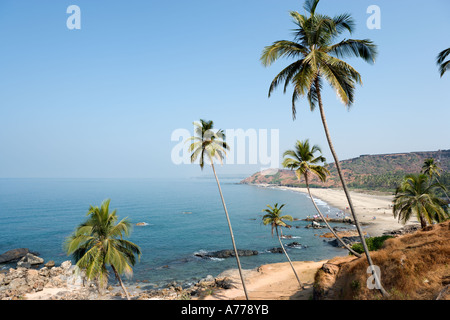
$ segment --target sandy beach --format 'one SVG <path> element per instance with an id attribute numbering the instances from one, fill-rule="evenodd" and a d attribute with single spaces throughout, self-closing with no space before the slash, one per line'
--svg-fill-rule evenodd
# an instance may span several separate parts
<path id="1" fill-rule="evenodd" d="M 300 290 L 298 282 L 289 263 L 279 263 L 263 265 L 253 270 L 245 270 L 243 271 L 246 286 L 250 300 L 308 300 L 312 297 L 315 272 L 328 260 L 318 261 L 319 262 L 305 261 L 293 261 L 294 267 L 298 275 L 304 286 L 304 290 Z M 204 298 L 206 300 L 245 300 L 245 296 L 242 287 L 242 285 L 237 268 L 221 273 L 217 278 L 226 277 L 231 279 L 235 288 L 224 290 L 219 290 Z"/>
<path id="2" fill-rule="evenodd" d="M 350 191 L 351 196 L 358 220 L 361 223 L 363 230 L 371 236 L 381 236 L 383 233 L 402 228 L 404 225 L 394 218 L 391 205 L 392 205 L 393 195 L 376 195 L 360 192 Z M 339 189 L 311 188 L 311 193 L 314 198 L 322 200 L 332 206 L 345 212 L 347 216 L 351 217 L 350 210 L 347 209 L 348 203 L 343 190 Z M 283 189 L 307 194 L 307 188 L 283 187 L 279 187 Z M 416 219 L 412 218 L 406 225 L 418 223 Z"/>
<path id="3" fill-rule="evenodd" d="M 305 286 L 305 290 L 300 291 L 297 281 L 289 263 L 280 263 L 263 265 L 253 270 L 244 270 L 244 276 L 248 293 L 250 299 L 269 300 L 308 300 L 312 296 L 315 273 L 327 260 L 317 262 L 305 261 L 293 261 L 295 269 Z M 384 233 L 402 228 L 404 225 L 400 223 L 393 216 L 391 204 L 393 199 L 393 195 L 375 195 L 352 191 L 351 195 L 358 219 L 362 225 L 363 230 L 371 236 L 379 236 Z M 322 200 L 330 205 L 350 214 L 349 210 L 346 210 L 348 204 L 343 190 L 335 189 L 315 188 L 310 190 L 314 198 Z M 227 276 L 234 280 L 235 289 L 221 290 L 205 298 L 209 300 L 240 300 L 245 298 L 237 269 L 224 271 L 219 277 Z M 307 188 L 279 187 L 283 189 L 298 192 L 307 193 Z M 418 224 L 417 219 L 411 219 L 408 224 Z"/>

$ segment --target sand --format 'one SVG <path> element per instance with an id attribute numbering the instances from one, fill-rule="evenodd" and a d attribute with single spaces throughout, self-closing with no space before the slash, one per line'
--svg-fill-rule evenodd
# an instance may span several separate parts
<path id="1" fill-rule="evenodd" d="M 293 265 L 305 289 L 301 290 L 298 282 L 289 263 L 279 263 L 263 265 L 253 270 L 244 270 L 243 274 L 245 281 L 247 291 L 249 296 L 249 300 L 308 300 L 312 297 L 314 278 L 316 272 L 327 260 L 317 262 L 305 261 L 293 261 Z M 227 277 L 231 279 L 235 288 L 224 290 L 225 289 L 218 290 L 205 297 L 204 300 L 246 300 L 237 268 L 221 273 L 217 278 Z"/>
<path id="2" fill-rule="evenodd" d="M 404 227 L 393 215 L 392 208 L 393 195 L 376 195 L 359 192 L 349 191 L 358 220 L 362 224 L 363 231 L 367 232 L 369 236 L 380 236 L 384 233 Z M 319 199 L 327 203 L 331 206 L 339 209 L 346 213 L 347 216 L 351 217 L 350 210 L 347 209 L 348 203 L 343 190 L 339 189 L 311 188 L 311 193 L 314 198 Z M 303 193 L 307 193 L 307 188 L 282 187 L 284 189 Z M 418 223 L 417 219 L 413 218 L 406 225 Z"/>
<path id="3" fill-rule="evenodd" d="M 314 277 L 316 273 L 328 260 L 316 262 L 292 261 L 297 273 L 304 284 L 306 290 L 299 290 L 299 286 L 289 262 L 263 265 L 253 270 L 244 270 L 244 278 L 250 300 L 306 300 L 311 299 L 313 290 Z M 371 236 L 379 236 L 386 232 L 402 228 L 404 225 L 400 223 L 393 217 L 392 206 L 393 195 L 375 195 L 358 192 L 351 192 L 352 201 L 359 221 L 364 231 Z M 207 300 L 244 300 L 245 297 L 237 268 L 223 273 L 218 277 L 230 276 L 236 288 L 225 290 L 219 290 L 206 297 Z M 313 188 L 310 192 L 314 198 L 319 199 L 345 212 L 350 216 L 350 211 L 346 209 L 348 204 L 343 190 L 335 189 L 323 189 Z M 307 193 L 307 188 L 300 188 L 280 187 L 280 188 L 298 192 Z M 413 219 L 407 224 L 418 224 L 417 220 Z"/>

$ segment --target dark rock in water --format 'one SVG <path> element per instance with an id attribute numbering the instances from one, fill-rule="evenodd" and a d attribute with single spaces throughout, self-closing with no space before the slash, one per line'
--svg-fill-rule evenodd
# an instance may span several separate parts
<path id="1" fill-rule="evenodd" d="M 19 260 L 25 256 L 29 253 L 29 249 L 25 248 L 18 248 L 20 249 L 16 249 L 10 250 L 0 255 L 0 263 L 12 262 L 15 261 Z"/>
<path id="2" fill-rule="evenodd" d="M 226 249 L 224 250 L 217 251 L 213 252 L 201 253 L 196 253 L 195 256 L 203 258 L 225 258 L 234 257 L 235 255 L 235 251 L 230 249 Z M 248 256 L 257 255 L 259 251 L 253 250 L 242 250 L 238 249 L 237 251 L 239 256 Z"/>
<path id="3" fill-rule="evenodd" d="M 312 224 L 307 225 L 305 228 L 309 228 L 318 229 L 326 228 L 326 226 L 325 225 L 321 225 L 321 224 L 315 221 L 312 221 Z"/>
<path id="4" fill-rule="evenodd" d="M 283 251 L 281 247 L 277 247 L 267 250 L 270 251 L 272 253 L 283 253 Z"/>
<path id="5" fill-rule="evenodd" d="M 292 247 L 290 248 L 295 247 L 299 247 L 303 246 L 299 243 L 297 242 L 293 242 L 285 245 L 288 247 Z"/>

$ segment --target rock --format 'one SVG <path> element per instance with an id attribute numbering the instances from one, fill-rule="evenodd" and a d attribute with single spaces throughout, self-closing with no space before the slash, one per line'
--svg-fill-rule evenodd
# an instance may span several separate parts
<path id="1" fill-rule="evenodd" d="M 420 224 L 415 224 L 411 225 L 408 225 L 396 230 L 391 231 L 383 233 L 383 235 L 391 235 L 391 236 L 408 234 L 413 233 L 416 231 L 421 229 L 421 228 Z"/>
<path id="2" fill-rule="evenodd" d="M 350 246 L 356 243 L 359 243 L 361 240 L 359 236 L 354 236 L 350 237 L 341 237 L 342 241 L 348 245 L 350 245 Z M 335 247 L 341 247 L 342 245 L 342 243 L 336 239 L 332 239 L 334 240 L 328 241 L 328 243 Z"/>
<path id="3" fill-rule="evenodd" d="M 235 254 L 234 250 L 225 249 L 227 250 L 222 250 L 213 252 L 201 253 L 196 253 L 195 256 L 203 258 L 226 258 L 233 257 L 236 255 Z M 239 256 L 248 256 L 257 255 L 259 251 L 253 250 L 239 250 L 241 249 L 237 250 Z"/>
<path id="4" fill-rule="evenodd" d="M 319 223 L 315 221 L 312 221 L 312 224 L 308 224 L 305 228 L 309 228 L 318 229 L 326 228 L 326 226 L 324 226 Z"/>
<path id="5" fill-rule="evenodd" d="M 31 264 L 29 262 L 20 260 L 17 264 L 17 267 L 25 268 L 29 269 L 27 268 L 31 268 Z"/>
<path id="6" fill-rule="evenodd" d="M 286 244 L 286 247 L 294 248 L 297 247 L 301 247 L 302 245 L 300 243 L 296 242 L 291 242 L 293 243 Z"/>
<path id="7" fill-rule="evenodd" d="M 29 249 L 25 248 L 21 248 L 17 249 L 14 249 L 6 252 L 1 255 L 0 256 L 0 263 L 12 262 L 18 260 L 19 260 L 24 257 L 28 252 L 29 254 Z"/>
<path id="8" fill-rule="evenodd" d="M 45 260 L 41 258 L 36 256 L 36 255 L 29 253 L 27 253 L 25 257 L 21 258 L 23 259 L 27 259 L 25 260 L 32 265 L 38 265 L 43 263 L 44 261 Z"/>
<path id="9" fill-rule="evenodd" d="M 64 261 L 61 265 L 60 267 L 64 270 L 68 270 L 72 265 L 71 261 Z"/>
<path id="10" fill-rule="evenodd" d="M 47 262 L 44 266 L 47 268 L 51 268 L 55 266 L 55 262 L 52 260 L 51 260 Z"/>
<path id="11" fill-rule="evenodd" d="M 268 250 L 272 253 L 283 253 L 283 251 L 281 247 L 276 247 Z"/>
<path id="12" fill-rule="evenodd" d="M 216 286 L 220 288 L 226 289 L 230 289 L 234 287 L 232 280 L 226 277 L 222 279 L 216 279 L 215 282 Z"/>
<path id="13" fill-rule="evenodd" d="M 23 257 L 22 257 L 20 261 L 17 264 L 18 267 L 26 268 L 30 268 L 32 265 L 36 265 L 41 264 L 45 261 L 41 258 L 34 255 L 30 253 L 28 253 Z"/>

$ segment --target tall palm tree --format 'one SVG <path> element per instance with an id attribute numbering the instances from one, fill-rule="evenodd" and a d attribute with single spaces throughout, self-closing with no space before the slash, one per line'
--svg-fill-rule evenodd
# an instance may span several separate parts
<path id="1" fill-rule="evenodd" d="M 434 194 L 435 188 L 441 188 L 441 185 L 436 183 L 429 183 L 429 178 L 424 174 L 408 174 L 404 179 L 399 186 L 396 191 L 393 202 L 394 203 L 393 210 L 394 216 L 404 223 L 406 223 L 414 214 L 420 222 L 422 229 L 426 227 L 428 223 L 432 224 L 434 221 L 439 222 L 445 221 L 450 217 L 447 204 Z"/>
<path id="2" fill-rule="evenodd" d="M 292 115 L 294 120 L 296 116 L 296 102 L 299 97 L 306 96 L 312 112 L 318 105 L 323 126 L 329 147 L 335 161 L 336 168 L 355 224 L 360 237 L 366 256 L 377 286 L 385 297 L 389 294 L 382 287 L 375 269 L 357 217 L 353 205 L 352 200 L 344 179 L 337 154 L 334 148 L 329 131 L 322 101 L 322 94 L 323 82 L 326 81 L 333 88 L 343 104 L 348 108 L 354 103 L 355 84 L 362 84 L 361 75 L 350 65 L 339 58 L 352 57 L 360 58 L 369 63 L 374 63 L 377 53 L 376 45 L 370 40 L 344 39 L 335 43 L 338 37 L 345 31 L 352 33 L 355 25 L 353 18 L 347 13 L 332 17 L 315 13 L 319 0 L 306 0 L 304 7 L 308 15 L 304 15 L 294 11 L 289 12 L 297 27 L 294 31 L 294 41 L 285 40 L 277 41 L 271 45 L 264 48 L 261 57 L 262 65 L 269 66 L 281 57 L 296 59 L 275 77 L 269 88 L 269 96 L 284 81 L 284 93 L 291 83 L 293 87 L 292 104 Z"/>
<path id="3" fill-rule="evenodd" d="M 361 255 L 355 251 L 338 236 L 332 227 L 331 227 L 318 207 L 310 191 L 309 180 L 312 176 L 316 176 L 323 182 L 325 182 L 327 177 L 330 173 L 326 167 L 320 164 L 325 163 L 326 159 L 321 155 L 317 156 L 313 155 L 317 152 L 321 153 L 320 147 L 316 145 L 310 146 L 308 139 L 304 141 L 297 141 L 294 150 L 287 150 L 283 155 L 284 159 L 282 164 L 284 168 L 288 168 L 295 171 L 297 177 L 300 183 L 302 177 L 304 177 L 308 193 L 316 210 L 328 228 L 340 243 L 348 250 L 357 257 L 361 257 Z"/>
<path id="4" fill-rule="evenodd" d="M 442 170 L 436 162 L 434 158 L 427 158 L 429 159 L 425 159 L 421 172 L 422 173 L 428 176 L 430 180 L 430 184 L 432 182 L 433 178 L 436 179 L 437 183 L 442 186 L 442 190 L 446 196 L 448 201 L 449 199 L 450 201 L 449 195 L 447 194 L 445 186 L 441 185 L 441 184 L 439 180 L 440 174 Z"/>
<path id="5" fill-rule="evenodd" d="M 288 260 L 298 282 L 301 289 L 303 289 L 303 285 L 298 276 L 293 265 L 291 260 L 288 255 L 281 240 L 280 235 L 277 228 L 285 227 L 290 228 L 291 226 L 287 224 L 283 220 L 293 221 L 292 216 L 288 215 L 281 216 L 281 210 L 286 204 L 282 204 L 279 208 L 277 202 L 274 206 L 266 205 L 270 209 L 265 209 L 262 211 L 267 213 L 262 217 L 264 225 L 271 225 L 271 233 L 273 238 L 274 230 L 275 230 L 281 247 Z"/>
<path id="6" fill-rule="evenodd" d="M 109 273 L 106 267 L 109 265 L 113 271 L 116 278 L 119 282 L 128 300 L 131 299 L 122 281 L 120 275 L 124 273 L 127 275 L 132 275 L 132 266 L 134 266 L 136 261 L 136 254 L 140 259 L 141 253 L 140 248 L 135 244 L 127 240 L 123 239 L 123 235 L 128 236 L 131 230 L 131 223 L 125 218 L 118 222 L 118 217 L 115 210 L 109 213 L 109 208 L 110 200 L 108 199 L 102 202 L 100 208 L 91 206 L 87 214 L 89 217 L 84 223 L 80 224 L 74 233 L 66 239 L 65 246 L 68 255 L 72 255 L 78 267 L 86 272 L 86 277 L 90 280 L 97 279 L 99 292 L 101 292 L 107 283 Z"/>
<path id="7" fill-rule="evenodd" d="M 214 159 L 218 160 L 222 165 L 224 158 L 229 147 L 225 141 L 225 135 L 223 130 L 213 131 L 213 121 L 208 121 L 201 119 L 200 122 L 194 122 L 196 135 L 190 138 L 191 143 L 188 150 L 191 152 L 191 161 L 192 163 L 199 159 L 199 163 L 202 170 L 204 169 L 205 160 L 209 162 L 212 168 L 214 174 L 225 213 L 230 233 L 232 243 L 243 288 L 247 301 L 248 299 L 248 295 L 243 276 L 239 257 L 229 216 L 222 192 L 219 180 L 216 173 L 214 165 Z"/>
<path id="8" fill-rule="evenodd" d="M 446 61 L 445 60 L 450 54 L 450 48 L 448 48 L 439 53 L 436 59 L 436 62 L 439 67 L 440 76 L 442 77 L 445 73 L 446 71 L 450 69 L 450 60 Z"/>

